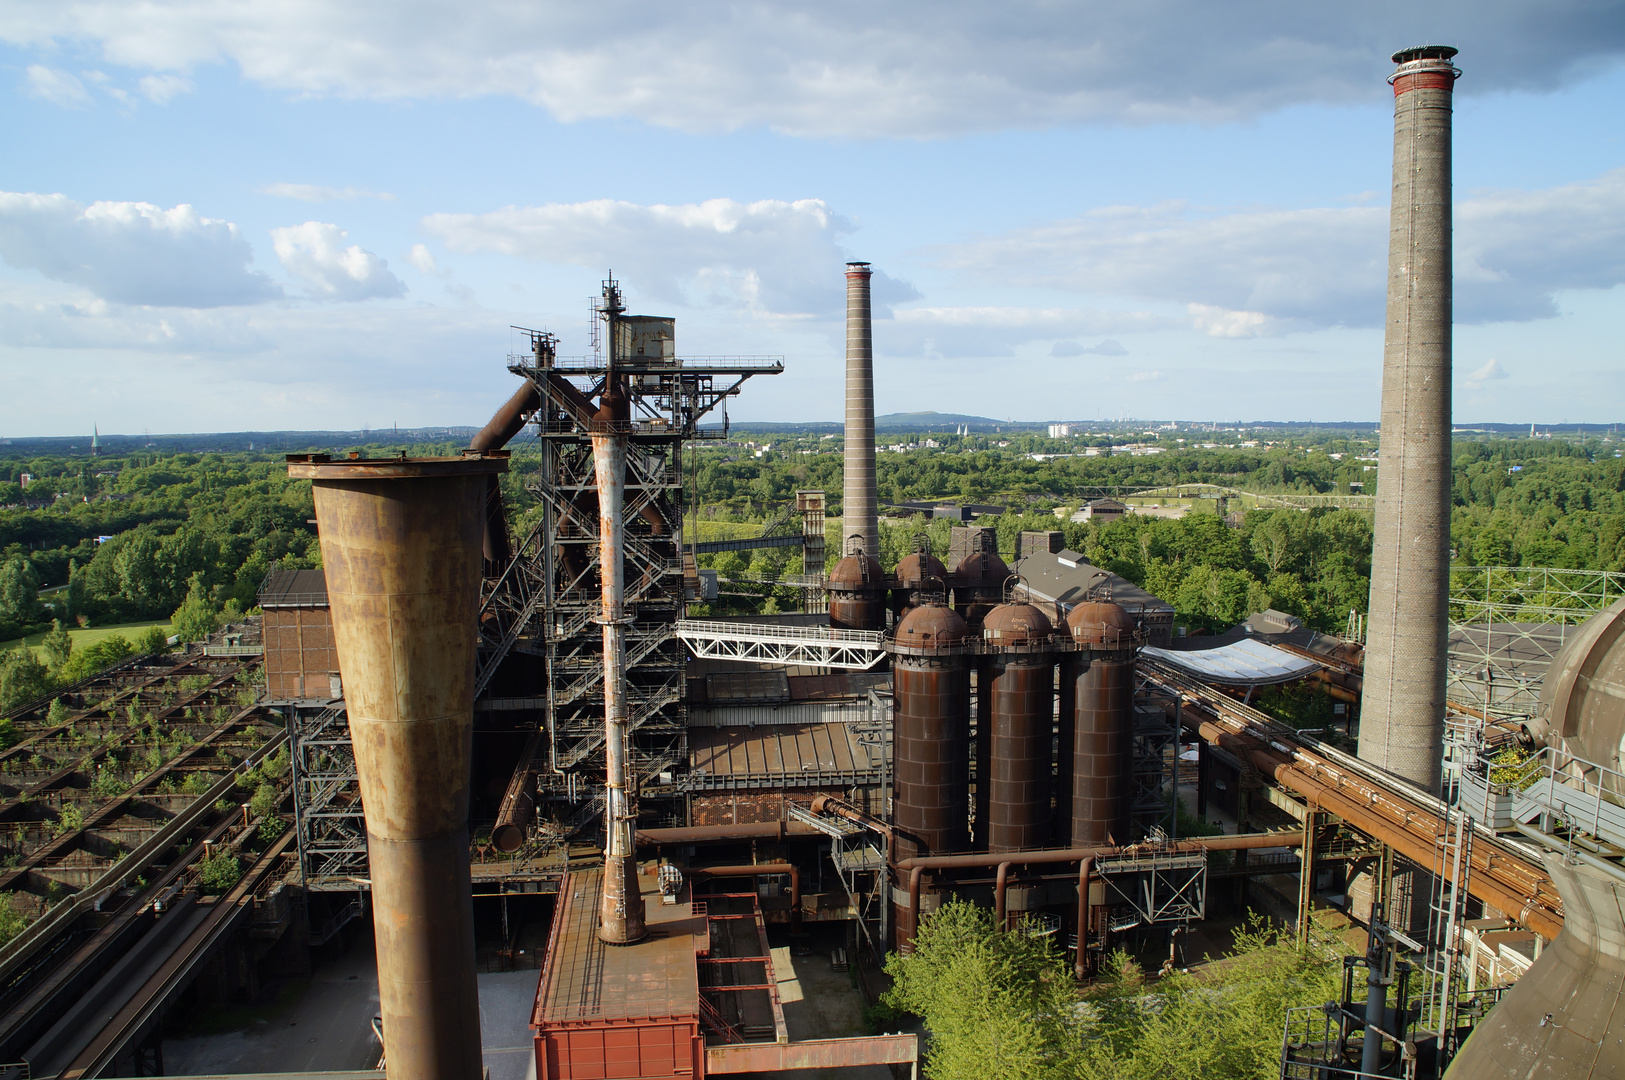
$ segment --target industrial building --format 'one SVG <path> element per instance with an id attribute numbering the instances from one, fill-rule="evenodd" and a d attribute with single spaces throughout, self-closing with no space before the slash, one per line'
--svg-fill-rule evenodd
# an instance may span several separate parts
<path id="1" fill-rule="evenodd" d="M 380 1041 L 388 1073 L 411 1080 L 475 1080 L 483 1070 L 476 951 L 481 917 L 500 924 L 499 956 L 513 962 L 528 919 L 544 939 L 527 1034 L 537 1078 L 697 1076 L 919 1063 L 914 1033 L 808 1038 L 794 1033 L 784 994 L 798 951 L 833 942 L 828 961 L 871 974 L 887 952 L 910 952 L 921 923 L 953 897 L 987 905 L 999 926 L 1049 938 L 1084 980 L 1112 945 L 1165 941 L 1240 896 L 1306 936 L 1316 913 L 1333 907 L 1368 933 L 1367 953 L 1346 960 L 1342 998 L 1292 1011 L 1282 1046 L 1283 1078 L 1615 1075 L 1622 947 L 1625 603 L 1615 602 L 1563 638 L 1543 680 L 1522 650 L 1475 678 L 1456 656 L 1542 637 L 1499 618 L 1448 643 L 1448 478 L 1449 112 L 1454 50 L 1433 46 L 1396 53 L 1396 187 L 1383 431 L 1402 433 L 1380 493 L 1370 638 L 1319 635 L 1270 610 L 1209 641 L 1177 641 L 1173 606 L 1035 532 L 1001 553 L 996 530 L 962 525 L 940 552 L 923 539 L 890 571 L 879 561 L 869 264 L 847 265 L 846 440 L 838 558 L 826 575 L 825 492 L 806 490 L 762 536 L 701 544 L 684 532 L 688 454 L 727 432 L 717 409 L 753 378 L 783 371 L 778 357 L 685 360 L 671 318 L 628 315 L 618 283 L 603 282 L 591 356 L 561 357 L 553 335 L 526 330 L 527 352 L 507 358 L 520 387 L 460 456 L 432 458 L 290 457 L 289 474 L 312 481 L 324 570 L 274 573 L 261 591 L 263 647 L 225 640 L 163 673 L 132 663 L 106 686 L 75 688 L 80 715 L 110 724 L 127 697 L 180 724 L 263 662 L 263 690 L 195 739 L 165 770 L 208 756 L 212 787 L 169 806 L 149 775 L 89 817 L 70 843 L 20 831 L 8 882 L 71 882 L 79 894 L 0 950 L 0 1033 L 14 1077 L 162 1072 L 150 1037 L 207 969 L 256 971 L 370 918 L 377 948 Z M 775 618 L 689 619 L 707 587 L 699 556 L 741 547 L 800 548 L 806 612 Z M 223 800 L 273 753 L 289 762 L 273 793 L 292 817 L 230 893 L 202 904 L 187 870 L 195 843 L 243 845 L 281 820 Z M 1363 712 L 1355 756 L 1332 730 L 1298 731 L 1253 707 L 1257 688 L 1309 678 Z M 511 536 L 502 496 L 510 440 L 533 435 L 535 528 Z M 30 821 L 29 799 L 78 786 L 107 746 L 6 789 L 8 820 Z M 34 703 L 24 747 L 54 749 L 43 703 Z M 1180 803 L 1222 834 L 1180 836 Z M 136 851 L 116 857 L 96 830 L 119 825 Z M 167 822 L 145 833 L 131 818 L 158 812 Z M 1521 747 L 1515 776 L 1497 755 Z"/>

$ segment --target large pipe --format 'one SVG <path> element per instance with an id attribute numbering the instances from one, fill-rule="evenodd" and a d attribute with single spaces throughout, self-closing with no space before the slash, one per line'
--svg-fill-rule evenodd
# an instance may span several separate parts
<path id="1" fill-rule="evenodd" d="M 492 831 L 492 843 L 500 852 L 513 853 L 523 846 L 526 832 L 534 814 L 536 786 L 535 759 L 540 750 L 544 732 L 538 731 L 527 740 L 499 807 L 496 822 Z"/>
<path id="2" fill-rule="evenodd" d="M 1097 857 L 1141 851 L 1141 845 L 1121 846 L 1101 846 L 1021 852 L 981 853 L 940 856 L 922 856 L 900 860 L 895 865 L 896 871 L 908 873 L 907 908 L 900 914 L 899 925 L 905 924 L 911 929 L 907 939 L 899 938 L 900 952 L 911 952 L 913 931 L 918 925 L 922 877 L 927 870 L 951 870 L 996 867 L 996 918 L 1001 918 L 1005 907 L 1003 893 L 1012 867 L 1079 862 L 1079 927 L 1085 926 L 1090 868 Z M 1299 829 L 1272 833 L 1242 834 L 1197 838 L 1155 848 L 1158 853 L 1187 853 L 1241 850 L 1278 847 L 1301 847 L 1305 841 L 1306 831 Z M 1084 935 L 1080 930 L 1079 951 L 1084 949 Z"/>
<path id="3" fill-rule="evenodd" d="M 328 461 L 323 455 L 289 459 L 289 477 L 311 479 L 329 602 L 366 822 L 384 1045 L 392 1076 L 405 1080 L 477 1080 L 482 1069 L 468 849 L 468 823 L 476 617 L 481 577 L 482 508 L 488 478 L 506 469 L 506 455 L 469 453 L 457 458 Z"/>
<path id="4" fill-rule="evenodd" d="M 1451 120 L 1455 48 L 1428 46 L 1396 52 L 1394 148 L 1388 292 L 1382 390 L 1380 466 L 1374 524 L 1374 540 L 1359 756 L 1433 793 L 1439 792 L 1445 706 L 1447 613 L 1451 495 L 1451 442 L 1452 313 Z"/>
<path id="5" fill-rule="evenodd" d="M 675 845 L 759 839 L 773 839 L 781 843 L 789 836 L 820 836 L 825 835 L 808 825 L 795 821 L 777 821 L 701 826 L 638 829 L 634 835 L 638 843 L 653 845 Z"/>
<path id="6" fill-rule="evenodd" d="M 861 537 L 864 552 L 872 557 L 880 555 L 875 468 L 874 405 L 870 281 L 872 271 L 868 262 L 847 263 L 846 401 L 845 406 L 842 549 L 844 553 L 852 537 Z"/>
<path id="7" fill-rule="evenodd" d="M 691 877 L 734 877 L 780 875 L 788 875 L 791 883 L 790 908 L 790 918 L 792 929 L 799 928 L 801 920 L 801 886 L 799 869 L 792 862 L 713 866 L 689 868 L 685 872 Z"/>
<path id="8" fill-rule="evenodd" d="M 520 431 L 528 418 L 540 405 L 540 394 L 536 384 L 526 381 L 470 441 L 469 449 L 481 451 L 501 449 Z M 499 481 L 493 474 L 487 481 L 483 551 L 487 576 L 499 576 L 512 558 Z"/>
<path id="9" fill-rule="evenodd" d="M 631 426 L 630 405 L 615 369 L 617 320 L 623 309 L 614 282 L 605 284 L 603 310 L 606 326 L 606 390 L 591 425 L 600 525 L 600 565 L 606 767 L 605 864 L 601 896 L 599 938 L 608 944 L 628 944 L 642 939 L 646 933 L 645 913 L 637 873 L 634 832 L 636 814 L 630 782 L 630 740 L 624 628 L 631 621 L 625 608 L 624 522 L 623 517 L 626 468 Z"/>

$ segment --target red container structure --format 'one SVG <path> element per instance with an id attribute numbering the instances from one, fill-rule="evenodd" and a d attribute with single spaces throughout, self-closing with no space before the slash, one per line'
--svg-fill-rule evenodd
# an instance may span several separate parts
<path id="1" fill-rule="evenodd" d="M 562 885 L 533 1016 L 538 1080 L 617 1080 L 647 1077 L 703 1077 L 706 1046 L 701 1027 L 697 954 L 709 945 L 706 915 L 694 913 L 690 904 L 663 905 L 646 874 L 638 879 L 652 893 L 646 906 L 650 937 L 633 946 L 613 946 L 600 941 L 597 932 L 602 870 L 568 874 Z"/>

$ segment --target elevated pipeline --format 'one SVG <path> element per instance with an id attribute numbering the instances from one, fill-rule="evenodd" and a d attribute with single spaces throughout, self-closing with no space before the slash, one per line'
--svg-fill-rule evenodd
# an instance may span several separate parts
<path id="1" fill-rule="evenodd" d="M 684 873 L 691 878 L 706 877 L 720 878 L 729 877 L 751 877 L 789 875 L 791 884 L 790 907 L 790 923 L 792 931 L 799 929 L 801 918 L 801 885 L 799 869 L 791 862 L 710 866 L 686 868 Z"/>
<path id="2" fill-rule="evenodd" d="M 1102 856 L 1140 853 L 1185 854 L 1281 847 L 1301 847 L 1306 840 L 1304 830 L 1205 837 L 1154 847 L 1146 845 L 1102 846 L 1020 852 L 982 853 L 916 857 L 901 860 L 895 864 L 896 871 L 908 871 L 909 925 L 918 926 L 921 881 L 925 871 L 996 867 L 995 898 L 996 923 L 1003 927 L 1006 911 L 1006 892 L 1010 870 L 1016 867 L 1075 862 L 1079 864 L 1079 896 L 1077 909 L 1079 944 L 1076 972 L 1078 978 L 1084 978 L 1084 930 L 1087 926 L 1089 889 L 1095 860 Z"/>
<path id="3" fill-rule="evenodd" d="M 1185 723 L 1206 740 L 1248 761 L 1276 783 L 1301 795 L 1310 805 L 1337 815 L 1352 827 L 1388 845 L 1405 858 L 1424 867 L 1433 865 L 1447 807 L 1437 796 L 1278 723 L 1266 715 L 1143 655 L 1140 662 L 1148 677 L 1183 701 Z M 1550 941 L 1563 927 L 1563 908 L 1558 890 L 1533 853 L 1527 854 L 1476 821 L 1467 891 Z"/>

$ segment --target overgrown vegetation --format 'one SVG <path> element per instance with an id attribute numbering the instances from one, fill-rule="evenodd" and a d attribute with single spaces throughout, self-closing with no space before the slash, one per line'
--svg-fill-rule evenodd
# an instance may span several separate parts
<path id="1" fill-rule="evenodd" d="M 1061 955 L 1045 939 L 996 930 L 988 910 L 954 900 L 922 920 L 913 955 L 890 957 L 886 968 L 895 981 L 884 1003 L 920 1015 L 930 1033 L 924 1073 L 933 1080 L 985 1080 L 989 1077 L 1041 1080 L 1271 1080 L 1278 1075 L 1282 1025 L 1286 1008 L 1335 998 L 1339 988 L 1338 949 L 1317 937 L 1306 949 L 1279 936 L 1262 920 L 1251 921 L 1237 933 L 1234 955 L 1193 972 L 1176 971 L 1150 978 L 1122 951 L 1107 956 L 1101 978 L 1077 991 Z"/>

